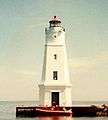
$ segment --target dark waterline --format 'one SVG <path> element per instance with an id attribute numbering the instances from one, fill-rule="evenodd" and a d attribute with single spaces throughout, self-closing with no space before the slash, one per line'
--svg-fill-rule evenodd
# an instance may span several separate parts
<path id="1" fill-rule="evenodd" d="M 95 117 L 91 118 L 87 117 L 74 118 L 70 117 L 45 117 L 29 118 L 16 118 L 16 113 L 15 109 L 16 111 L 16 106 L 22 106 L 20 105 L 29 106 L 33 106 L 37 104 L 35 101 L 24 101 L 26 102 L 22 101 L 16 101 L 12 102 L 6 101 L 1 101 L 0 104 L 0 120 L 108 120 L 108 117 Z M 108 102 L 105 101 L 101 102 L 86 102 L 88 101 L 84 102 L 77 101 L 72 103 L 75 105 L 77 104 L 79 105 L 88 104 L 86 105 L 93 104 L 104 104 L 102 103 L 108 104 Z"/>

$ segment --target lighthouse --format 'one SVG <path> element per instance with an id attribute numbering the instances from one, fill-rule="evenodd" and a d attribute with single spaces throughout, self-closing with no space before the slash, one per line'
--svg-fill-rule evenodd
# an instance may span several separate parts
<path id="1" fill-rule="evenodd" d="M 42 74 L 42 78 L 40 83 L 39 86 L 39 97 L 40 105 L 44 106 L 46 105 L 51 106 L 55 103 L 56 105 L 63 106 L 72 106 L 71 91 L 72 86 L 69 77 L 68 65 L 66 49 L 65 36 L 65 28 L 62 27 L 60 19 L 58 17 L 54 16 L 49 22 L 49 26 L 46 28 L 45 29 L 45 43 L 44 58 Z"/>

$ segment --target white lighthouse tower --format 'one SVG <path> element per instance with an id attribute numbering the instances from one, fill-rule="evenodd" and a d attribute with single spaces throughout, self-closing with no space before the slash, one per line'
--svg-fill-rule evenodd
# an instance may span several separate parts
<path id="1" fill-rule="evenodd" d="M 42 78 L 41 82 L 39 85 L 39 93 L 40 105 L 46 105 L 51 106 L 54 102 L 56 105 L 63 106 L 72 106 L 71 91 L 71 85 L 69 77 L 68 67 L 67 60 L 66 48 L 65 41 L 65 29 L 61 26 L 61 22 L 55 15 L 52 20 L 49 21 L 49 27 L 47 28 L 45 28 L 45 33 L 46 37 L 45 42 L 44 62 L 43 65 Z"/>

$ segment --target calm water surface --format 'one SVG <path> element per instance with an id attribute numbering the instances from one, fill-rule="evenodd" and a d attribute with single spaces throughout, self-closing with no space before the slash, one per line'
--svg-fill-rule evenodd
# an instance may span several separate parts
<path id="1" fill-rule="evenodd" d="M 108 117 L 92 117 L 94 118 L 84 117 L 75 118 L 69 117 L 42 117 L 36 118 L 38 117 L 34 118 L 16 118 L 15 114 L 16 110 L 15 112 L 16 106 L 21 106 L 22 105 L 27 106 L 31 106 L 35 105 L 35 102 L 0 102 L 0 120 L 108 120 Z"/>

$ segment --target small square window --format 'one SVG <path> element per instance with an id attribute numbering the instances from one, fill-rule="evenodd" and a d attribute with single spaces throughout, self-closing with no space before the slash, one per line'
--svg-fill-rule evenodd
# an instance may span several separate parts
<path id="1" fill-rule="evenodd" d="M 57 55 L 55 53 L 54 55 L 54 59 L 57 59 Z"/>

